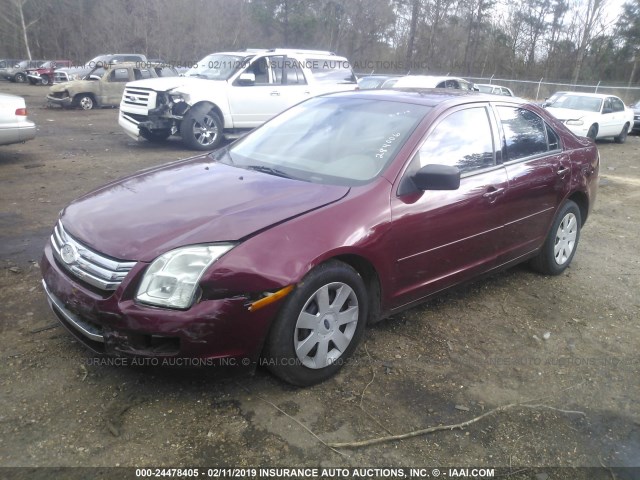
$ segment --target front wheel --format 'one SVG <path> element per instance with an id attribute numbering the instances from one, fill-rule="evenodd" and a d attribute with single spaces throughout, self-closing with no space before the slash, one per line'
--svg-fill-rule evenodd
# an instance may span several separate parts
<path id="1" fill-rule="evenodd" d="M 614 137 L 614 141 L 617 143 L 621 144 L 625 143 L 628 133 L 629 125 L 628 123 L 623 126 L 621 133 L 618 136 Z"/>
<path id="2" fill-rule="evenodd" d="M 149 130 L 145 128 L 140 128 L 139 131 L 140 135 L 145 139 L 150 142 L 156 143 L 164 141 L 171 135 L 171 129 L 165 129 Z"/>
<path id="3" fill-rule="evenodd" d="M 94 100 L 92 96 L 87 94 L 81 94 L 76 97 L 75 102 L 77 106 L 84 110 L 90 110 L 94 108 L 95 104 Z"/>
<path id="4" fill-rule="evenodd" d="M 580 210 L 577 204 L 571 200 L 567 200 L 559 210 L 542 248 L 537 257 L 531 259 L 531 264 L 534 269 L 541 273 L 549 275 L 559 275 L 569 266 L 575 254 L 579 240 L 581 224 L 581 215 Z"/>
<path id="5" fill-rule="evenodd" d="M 354 351 L 364 332 L 368 311 L 368 302 L 366 289 L 362 278 L 352 267 L 340 261 L 330 261 L 315 268 L 297 286 L 287 299 L 270 332 L 264 354 L 268 368 L 273 374 L 289 383 L 300 386 L 309 386 L 326 380 L 335 374 Z"/>
<path id="6" fill-rule="evenodd" d="M 222 140 L 223 130 L 223 125 L 218 115 L 212 110 L 206 111 L 205 109 L 196 107 L 189 110 L 181 122 L 180 131 L 182 139 L 187 147 L 196 150 L 212 150 L 216 148 Z"/>
<path id="7" fill-rule="evenodd" d="M 23 83 L 26 82 L 27 78 L 26 74 L 22 73 L 17 73 L 14 78 L 15 82 L 19 83 Z"/>
<path id="8" fill-rule="evenodd" d="M 49 85 L 50 81 L 49 76 L 47 75 L 42 75 L 40 78 L 40 84 L 43 85 Z"/>
<path id="9" fill-rule="evenodd" d="M 587 137 L 595 141 L 597 136 L 598 130 L 598 129 L 597 125 L 593 124 L 589 129 L 587 133 Z"/>

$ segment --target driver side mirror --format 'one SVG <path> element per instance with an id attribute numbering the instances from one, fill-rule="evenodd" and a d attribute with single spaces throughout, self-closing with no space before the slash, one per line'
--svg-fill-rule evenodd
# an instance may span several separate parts
<path id="1" fill-rule="evenodd" d="M 99 80 L 97 81 L 101 80 L 101 77 L 97 75 L 89 75 L 88 78 L 90 80 Z"/>
<path id="2" fill-rule="evenodd" d="M 255 74 L 251 72 L 245 72 L 240 75 L 238 79 L 238 84 L 241 85 L 254 85 L 256 80 Z"/>
<path id="3" fill-rule="evenodd" d="M 416 187 L 421 190 L 457 190 L 460 185 L 460 170 L 456 167 L 438 164 L 427 164 L 416 172 L 413 177 L 413 181 Z"/>

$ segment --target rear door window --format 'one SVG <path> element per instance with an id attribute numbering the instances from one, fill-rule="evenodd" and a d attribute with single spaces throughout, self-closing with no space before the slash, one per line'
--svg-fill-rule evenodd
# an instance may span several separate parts
<path id="1" fill-rule="evenodd" d="M 328 59 L 306 58 L 304 64 L 312 71 L 315 82 L 319 84 L 341 84 L 358 83 L 349 63 L 346 60 L 337 58 L 335 59 Z"/>
<path id="2" fill-rule="evenodd" d="M 498 106 L 497 110 L 502 126 L 504 134 L 504 147 L 506 150 L 507 161 L 515 160 L 547 152 L 551 149 L 559 148 L 559 141 L 556 134 L 552 130 L 554 137 L 548 143 L 547 134 L 548 128 L 543 119 L 536 114 L 524 108 L 514 107 Z M 550 148 L 550 143 L 554 143 L 554 148 Z"/>

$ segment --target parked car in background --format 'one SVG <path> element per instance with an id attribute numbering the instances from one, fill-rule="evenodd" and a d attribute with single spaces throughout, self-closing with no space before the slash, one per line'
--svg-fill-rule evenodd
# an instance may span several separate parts
<path id="1" fill-rule="evenodd" d="M 629 107 L 634 110 L 634 122 L 632 130 L 635 131 L 640 131 L 640 101 L 639 101 Z"/>
<path id="2" fill-rule="evenodd" d="M 589 137 L 594 140 L 611 137 L 618 143 L 624 143 L 634 124 L 634 114 L 633 110 L 625 106 L 621 99 L 616 96 L 592 93 L 565 93 L 559 96 L 545 107 L 549 112 L 564 123 L 576 135 Z"/>
<path id="3" fill-rule="evenodd" d="M 40 65 L 38 68 L 32 69 L 28 69 L 27 72 L 28 81 L 33 85 L 48 85 L 53 82 L 54 75 L 54 71 L 59 68 L 67 68 L 71 66 L 72 62 L 69 60 L 49 60 Z"/>
<path id="4" fill-rule="evenodd" d="M 13 67 L 21 61 L 18 59 L 0 59 L 0 79 L 2 80 L 6 80 L 5 76 L 7 72 L 7 69 Z"/>
<path id="5" fill-rule="evenodd" d="M 479 92 L 497 95 L 510 96 L 514 96 L 512 90 L 507 87 L 491 84 L 481 84 L 473 83 Z"/>
<path id="6" fill-rule="evenodd" d="M 385 88 L 384 84 L 389 80 L 401 78 L 397 75 L 367 75 L 358 78 L 358 87 L 361 89 L 372 89 L 389 88 L 388 82 Z"/>
<path id="7" fill-rule="evenodd" d="M 88 61 L 86 64 L 78 66 L 72 66 L 68 68 L 61 68 L 56 70 L 54 76 L 54 83 L 59 83 L 76 80 L 82 80 L 93 70 L 98 67 L 106 68 L 110 65 L 125 62 L 147 62 L 146 56 L 141 54 L 101 54 Z"/>
<path id="8" fill-rule="evenodd" d="M 568 93 L 572 93 L 574 92 L 562 91 L 558 91 L 553 94 L 549 97 L 545 99 L 545 101 L 541 103 L 541 107 L 546 107 L 553 103 L 560 97 Z"/>
<path id="9" fill-rule="evenodd" d="M 50 104 L 59 105 L 63 107 L 78 107 L 84 110 L 108 106 L 114 107 L 119 104 L 127 82 L 143 79 L 172 76 L 177 76 L 177 71 L 165 65 L 158 65 L 143 63 L 143 67 L 137 62 L 135 63 L 126 63 L 108 64 L 106 68 L 101 66 L 95 67 L 87 76 L 87 80 L 78 80 L 52 85 L 49 90 L 47 99 Z"/>
<path id="10" fill-rule="evenodd" d="M 22 60 L 14 65 L 6 68 L 4 72 L 4 78 L 12 82 L 23 83 L 27 81 L 27 71 L 30 69 L 38 68 L 46 61 L 42 60 Z"/>
<path id="11" fill-rule="evenodd" d="M 474 84 L 458 77 L 436 76 L 412 75 L 406 75 L 408 76 L 401 77 L 391 85 L 391 88 L 442 88 L 468 90 L 474 90 Z"/>
<path id="12" fill-rule="evenodd" d="M 59 321 L 84 345 L 102 354 L 183 359 L 182 364 L 223 361 L 228 365 L 257 365 L 259 358 L 276 376 L 295 385 L 309 385 L 328 379 L 341 368 L 363 338 L 365 326 L 413 306 L 454 285 L 526 261 L 543 274 L 559 275 L 570 265 L 577 250 L 581 230 L 594 205 L 598 180 L 599 156 L 594 142 L 574 136 L 565 126 L 539 107 L 506 98 L 451 90 L 433 91 L 364 90 L 324 95 L 302 102 L 230 145 L 215 152 L 139 172 L 81 197 L 62 210 L 40 262 L 46 296 Z M 571 276 L 559 281 L 570 284 Z"/>
<path id="13" fill-rule="evenodd" d="M 282 111 L 308 98 L 329 92 L 357 89 L 357 80 L 347 59 L 326 51 L 283 49 L 253 50 L 216 53 L 204 58 L 183 77 L 137 81 L 127 85 L 120 105 L 119 124 L 129 136 L 137 140 L 162 141 L 174 134 L 179 134 L 187 147 L 196 150 L 211 150 L 217 147 L 224 137 L 235 138 L 260 125 Z"/>
<path id="14" fill-rule="evenodd" d="M 36 127 L 34 123 L 28 120 L 26 105 L 24 99 L 18 96 L 0 93 L 0 145 L 5 145 L 24 142 L 34 138 L 36 134 Z"/>

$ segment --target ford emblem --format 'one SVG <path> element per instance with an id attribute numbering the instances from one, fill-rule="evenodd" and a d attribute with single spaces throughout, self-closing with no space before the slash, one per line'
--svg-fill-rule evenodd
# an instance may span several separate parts
<path id="1" fill-rule="evenodd" d="M 77 252 L 74 246 L 66 242 L 62 247 L 60 251 L 61 258 L 65 263 L 70 265 L 76 261 L 77 257 Z"/>

